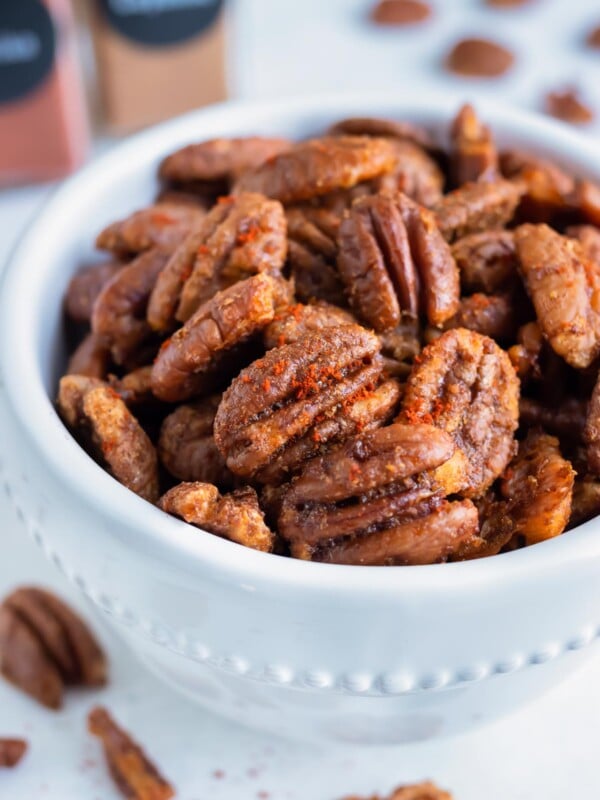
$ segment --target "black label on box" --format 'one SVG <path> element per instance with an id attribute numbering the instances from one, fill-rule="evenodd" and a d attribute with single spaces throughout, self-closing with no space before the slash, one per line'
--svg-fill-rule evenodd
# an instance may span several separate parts
<path id="1" fill-rule="evenodd" d="M 98 0 L 106 18 L 119 33 L 138 44 L 157 47 L 173 45 L 184 42 L 198 35 L 210 27 L 216 20 L 223 4 L 223 0 Z"/>
<path id="2" fill-rule="evenodd" d="M 4 103 L 19 100 L 34 90 L 47 78 L 53 67 L 55 52 L 55 34 L 53 22 L 46 8 L 37 0 L 15 0 L 10 2 L 0 1 L 0 103 Z"/>

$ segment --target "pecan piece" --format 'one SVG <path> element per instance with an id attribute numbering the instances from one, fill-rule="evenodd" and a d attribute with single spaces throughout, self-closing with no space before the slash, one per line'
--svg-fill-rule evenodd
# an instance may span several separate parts
<path id="1" fill-rule="evenodd" d="M 146 310 L 150 295 L 159 274 L 169 259 L 168 253 L 157 248 L 143 253 L 116 274 L 104 287 L 95 302 L 91 321 L 93 333 L 110 349 L 114 361 L 118 364 L 123 364 L 135 355 L 151 335 L 151 330 L 146 321 Z"/>
<path id="2" fill-rule="evenodd" d="M 350 324 L 356 324 L 356 320 L 350 312 L 325 302 L 321 302 L 308 305 L 298 304 L 280 308 L 273 320 L 265 329 L 264 334 L 265 347 L 269 349 L 298 341 L 304 335 L 332 327 L 337 327 Z"/>
<path id="3" fill-rule="evenodd" d="M 519 382 L 508 356 L 494 341 L 473 331 L 458 328 L 446 332 L 423 350 L 408 379 L 399 420 L 411 423 L 429 422 L 449 432 L 467 459 L 468 467 L 462 492 L 469 497 L 476 497 L 484 492 L 504 470 L 513 452 L 513 436 L 518 424 Z"/>
<path id="4" fill-rule="evenodd" d="M 111 359 L 111 355 L 110 350 L 105 343 L 102 338 L 93 333 L 89 333 L 81 342 L 69 358 L 65 375 L 74 374 L 103 379 L 107 374 Z"/>
<path id="5" fill-rule="evenodd" d="M 442 197 L 433 208 L 439 228 L 446 240 L 451 242 L 470 234 L 504 226 L 512 219 L 524 190 L 522 183 L 499 179 L 495 181 L 468 183 Z"/>
<path id="6" fill-rule="evenodd" d="M 473 107 L 469 104 L 464 104 L 453 121 L 451 129 L 451 174 L 455 185 L 459 186 L 463 184 L 480 180 L 491 180 L 497 178 L 499 168 L 498 155 L 493 137 L 489 128 L 481 123 Z"/>
<path id="7" fill-rule="evenodd" d="M 265 273 L 260 273 L 220 292 L 198 309 L 194 315 L 161 347 L 152 368 L 152 389 L 157 398 L 167 402 L 178 402 L 206 392 L 211 388 L 208 380 L 222 364 L 226 354 L 268 325 L 274 317 L 278 288 L 275 280 Z"/>
<path id="8" fill-rule="evenodd" d="M 222 487 L 231 485 L 233 477 L 227 468 L 224 460 L 215 443 L 213 433 L 214 418 L 221 396 L 216 395 L 194 404 L 180 406 L 163 421 L 160 431 L 157 448 L 160 461 L 170 474 L 181 481 L 195 481 L 216 484 Z"/>
<path id="9" fill-rule="evenodd" d="M 159 276 L 149 302 L 147 316 L 152 329 L 163 331 L 172 327 L 174 318 L 184 322 L 204 303 L 211 299 L 216 293 L 243 279 L 262 272 L 277 275 L 284 263 L 287 249 L 285 216 L 281 205 L 258 194 L 244 193 L 237 197 L 223 198 L 209 213 L 200 225 L 181 243 Z"/>
<path id="10" fill-rule="evenodd" d="M 352 117 L 340 120 L 331 126 L 327 132 L 331 135 L 369 136 L 396 139 L 410 141 L 426 149 L 433 148 L 434 142 L 432 137 L 426 129 L 411 122 L 392 120 L 383 118 L 363 117 Z"/>
<path id="11" fill-rule="evenodd" d="M 291 142 L 287 139 L 251 136 L 238 138 L 218 138 L 188 145 L 167 156 L 160 165 L 159 174 L 162 179 L 177 184 L 185 184 L 198 182 L 228 182 L 234 180 L 247 170 L 256 168 L 269 159 L 290 148 Z"/>
<path id="12" fill-rule="evenodd" d="M 371 193 L 384 192 L 401 192 L 417 202 L 425 206 L 431 206 L 441 198 L 443 190 L 444 178 L 436 162 L 427 154 L 423 148 L 409 141 L 403 140 L 392 140 L 396 155 L 396 164 L 394 169 L 370 181 Z"/>
<path id="13" fill-rule="evenodd" d="M 288 209 L 286 213 L 288 230 L 288 262 L 295 285 L 297 298 L 306 303 L 315 298 L 340 306 L 346 305 L 343 285 L 336 266 L 337 250 L 337 237 L 341 216 L 333 210 L 306 205 Z"/>
<path id="14" fill-rule="evenodd" d="M 558 439 L 540 431 L 530 431 L 524 441 L 520 443 L 518 453 L 509 466 L 501 482 L 501 494 L 509 501 L 510 512 L 515 524 L 515 532 L 524 537 L 527 544 L 533 544 L 560 535 L 567 525 L 570 515 L 575 473 L 570 463 L 561 456 Z"/>
<path id="15" fill-rule="evenodd" d="M 255 170 L 245 173 L 234 187 L 234 193 L 245 191 L 260 192 L 285 204 L 291 204 L 329 193 L 337 189 L 348 188 L 392 170 L 396 164 L 396 153 L 393 143 L 383 138 L 343 136 L 331 136 L 302 142 L 270 160 Z"/>
<path id="16" fill-rule="evenodd" d="M 308 462 L 285 496 L 279 520 L 279 532 L 289 542 L 293 556 L 340 563 L 389 564 L 429 563 L 446 559 L 477 533 L 478 525 L 477 511 L 470 501 L 455 504 L 444 501 L 445 490 L 444 473 L 435 471 L 451 460 L 457 448 L 451 436 L 433 426 L 396 424 L 355 436 L 329 453 Z"/>
<path id="17" fill-rule="evenodd" d="M 120 256 L 125 256 L 156 248 L 171 249 L 177 246 L 204 214 L 201 208 L 188 205 L 160 203 L 137 211 L 124 219 L 113 223 L 103 230 L 96 239 L 96 246 L 100 249 L 110 251 Z"/>
<path id="18" fill-rule="evenodd" d="M 158 497 L 158 472 L 156 451 L 149 438 L 118 394 L 110 387 L 95 379 L 82 376 L 72 375 L 61 378 L 57 403 L 61 416 L 95 458 L 100 461 L 119 482 L 142 497 L 154 503 Z"/>
<path id="19" fill-rule="evenodd" d="M 582 125 L 590 123 L 594 118 L 594 113 L 591 108 L 581 100 L 578 90 L 574 86 L 560 91 L 553 91 L 548 93 L 545 97 L 545 109 L 548 114 L 569 123 L 576 125 Z"/>
<path id="20" fill-rule="evenodd" d="M 241 372 L 224 394 L 215 419 L 215 439 L 232 473 L 248 478 L 256 476 L 266 467 L 284 456 L 285 450 L 304 437 L 310 437 L 315 431 L 315 426 L 324 425 L 332 419 L 333 434 L 338 435 L 339 431 L 335 421 L 343 411 L 347 414 L 350 407 L 376 386 L 382 367 L 379 355 L 379 339 L 372 333 L 353 324 L 337 328 L 328 328 L 305 336 L 294 343 L 269 350 L 265 356 Z M 321 433 L 317 432 L 315 445 L 325 443 Z"/>
<path id="21" fill-rule="evenodd" d="M 123 268 L 124 264 L 120 261 L 112 260 L 86 267 L 76 273 L 70 281 L 66 291 L 64 304 L 66 315 L 76 322 L 90 323 L 94 303 L 105 285 Z"/>
<path id="22" fill-rule="evenodd" d="M 111 776 L 123 796 L 132 800 L 168 800 L 176 795 L 174 789 L 148 758 L 144 752 L 128 734 L 116 724 L 104 707 L 94 707 L 88 715 L 88 731 L 100 739 Z"/>
<path id="23" fill-rule="evenodd" d="M 481 293 L 476 293 L 472 295 L 461 299 L 459 309 L 455 316 L 444 324 L 444 330 L 460 327 L 469 329 L 499 341 L 508 341 L 513 340 L 517 329 L 517 321 L 513 298 L 509 295 L 488 295 Z"/>
<path id="24" fill-rule="evenodd" d="M 271 552 L 274 544 L 274 535 L 264 521 L 264 515 L 259 506 L 255 490 L 248 486 L 235 490 L 231 493 L 221 496 L 216 486 L 207 483 L 196 482 L 179 484 L 167 492 L 159 501 L 160 508 L 167 513 L 180 517 L 187 522 L 229 540 L 263 552 Z"/>
<path id="25" fill-rule="evenodd" d="M 587 259 L 579 243 L 561 235 L 546 225 L 525 224 L 515 230 L 515 241 L 521 271 L 528 293 L 531 297 L 542 332 L 556 353 L 573 367 L 582 368 L 589 366 L 600 351 L 600 278 L 596 266 Z"/>
<path id="26" fill-rule="evenodd" d="M 467 292 L 481 292 L 492 294 L 510 284 L 517 274 L 517 262 L 513 232 L 505 230 L 492 230 L 468 235 L 457 240 L 450 249 L 460 272 L 461 287 Z"/>
<path id="27" fill-rule="evenodd" d="M 152 392 L 151 378 L 152 370 L 152 366 L 148 365 L 135 369 L 119 378 L 113 375 L 108 376 L 109 384 L 119 395 L 128 406 L 135 406 L 147 403 L 155 403 L 156 401 Z"/>
<path id="28" fill-rule="evenodd" d="M 22 759 L 28 747 L 27 741 L 19 738 L 0 738 L 0 767 L 9 768 L 15 767 Z"/>
<path id="29" fill-rule="evenodd" d="M 346 285 L 351 305 L 357 314 L 378 331 L 394 328 L 400 323 L 402 310 L 416 317 L 422 308 L 431 324 L 439 327 L 457 311 L 459 300 L 459 274 L 448 246 L 440 234 L 431 213 L 402 194 L 367 197 L 355 202 L 349 214 L 341 223 L 339 233 L 338 269 Z"/>

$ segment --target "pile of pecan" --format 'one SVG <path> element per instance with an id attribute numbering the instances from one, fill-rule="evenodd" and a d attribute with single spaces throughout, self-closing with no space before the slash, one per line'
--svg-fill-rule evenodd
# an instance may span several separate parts
<path id="1" fill-rule="evenodd" d="M 535 154 L 497 148 L 492 133 L 468 105 L 452 121 L 447 149 L 441 149 L 429 132 L 409 122 L 355 117 L 337 122 L 323 136 L 299 142 L 257 137 L 205 141 L 170 154 L 159 167 L 161 189 L 154 203 L 101 230 L 96 245 L 109 256 L 77 273 L 67 288 L 65 306 L 71 358 L 58 390 L 58 411 L 81 445 L 121 483 L 160 508 L 201 529 L 261 551 L 330 563 L 388 565 L 437 563 L 491 555 L 548 539 L 600 513 L 600 383 L 596 383 L 600 353 L 600 187 Z"/>

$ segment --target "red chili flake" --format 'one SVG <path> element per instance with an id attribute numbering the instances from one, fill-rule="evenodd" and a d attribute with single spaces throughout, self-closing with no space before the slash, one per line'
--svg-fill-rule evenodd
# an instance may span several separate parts
<path id="1" fill-rule="evenodd" d="M 315 443 L 320 443 L 322 439 L 322 438 L 320 434 L 317 430 L 313 430 L 312 434 L 312 438 Z"/>
<path id="2" fill-rule="evenodd" d="M 286 339 L 284 334 L 280 334 L 278 338 L 278 346 L 281 347 L 285 345 L 286 343 Z"/>
<path id="3" fill-rule="evenodd" d="M 265 393 L 269 392 L 271 388 L 271 383 L 269 379 L 265 378 L 262 384 L 262 388 Z"/>
<path id="4" fill-rule="evenodd" d="M 357 480 L 361 473 L 361 467 L 355 463 L 351 465 L 349 472 L 349 478 L 353 482 Z"/>
<path id="5" fill-rule="evenodd" d="M 209 247 L 205 244 L 201 244 L 197 249 L 197 254 L 200 255 L 206 255 L 210 253 L 210 251 Z"/>
<path id="6" fill-rule="evenodd" d="M 235 202 L 235 197 L 231 195 L 224 195 L 226 196 L 221 196 L 217 198 L 217 203 L 221 205 L 226 204 L 231 204 Z"/>
<path id="7" fill-rule="evenodd" d="M 257 238 L 261 231 L 260 227 L 255 221 L 251 221 L 246 231 L 240 231 L 237 236 L 237 240 L 236 241 L 238 245 L 244 245 L 249 243 L 253 241 Z"/>
<path id="8" fill-rule="evenodd" d="M 162 226 L 172 224 L 176 221 L 172 216 L 165 212 L 159 211 L 154 211 L 151 216 L 151 223 L 157 226 Z"/>
<path id="9" fill-rule="evenodd" d="M 241 376 L 241 381 L 246 384 L 250 383 L 251 381 L 250 375 L 244 374 L 242 375 Z"/>

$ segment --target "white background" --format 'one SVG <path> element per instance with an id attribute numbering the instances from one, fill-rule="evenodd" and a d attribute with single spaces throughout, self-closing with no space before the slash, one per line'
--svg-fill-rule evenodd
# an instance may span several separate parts
<path id="1" fill-rule="evenodd" d="M 95 702 L 105 703 L 144 744 L 178 788 L 181 800 L 252 800 L 314 800 L 331 800 L 351 792 L 388 791 L 394 784 L 431 777 L 455 792 L 457 800 L 557 800 L 574 796 L 600 797 L 600 771 L 597 766 L 600 728 L 599 652 L 563 685 L 521 712 L 486 728 L 455 739 L 394 749 L 325 751 L 279 741 L 236 728 L 190 705 L 143 671 L 29 541 L 3 494 L 0 498 L 0 594 L 16 584 L 33 581 L 53 586 L 92 616 L 111 657 L 111 685 L 101 693 L 69 693 L 65 709 L 58 714 L 46 711 L 0 682 L 0 735 L 23 735 L 31 741 L 31 751 L 18 770 L 0 772 L 0 797 L 12 800 L 70 800 L 76 798 L 107 800 L 118 797 L 105 771 L 96 742 L 85 734 L 85 713 Z M 235 34 L 230 78 L 238 95 L 262 97 L 328 91 L 390 89 L 399 93 L 421 91 L 426 84 L 462 92 L 467 99 L 485 95 L 539 109 L 544 91 L 575 82 L 600 115 L 600 55 L 581 47 L 582 37 L 592 24 L 600 24 L 600 8 L 595 0 L 536 0 L 520 11 L 491 11 L 478 0 L 431 0 L 437 15 L 429 24 L 401 31 L 376 29 L 364 22 L 369 3 L 362 0 L 239 0 L 235 5 Z M 467 81 L 445 75 L 439 66 L 443 55 L 455 38 L 469 34 L 488 35 L 511 45 L 519 59 L 511 75 L 496 81 Z M 38 187 L 0 192 L 0 265 L 50 187 Z M 600 133 L 600 124 L 593 124 L 589 134 Z M 111 146 L 105 139 L 96 148 Z"/>

